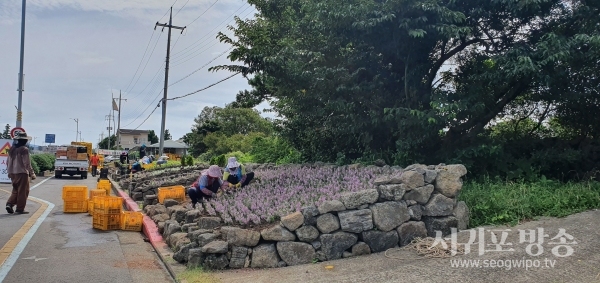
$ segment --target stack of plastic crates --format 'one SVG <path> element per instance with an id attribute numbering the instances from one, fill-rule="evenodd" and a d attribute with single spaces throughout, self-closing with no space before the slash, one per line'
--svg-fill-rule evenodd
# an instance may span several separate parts
<path id="1" fill-rule="evenodd" d="M 83 213 L 88 212 L 87 208 L 88 202 L 88 190 L 87 186 L 79 185 L 65 185 L 62 192 L 63 206 L 63 211 L 66 213 Z"/>
<path id="2" fill-rule="evenodd" d="M 89 215 L 93 215 L 94 211 L 94 207 L 93 198 L 96 196 L 106 196 L 106 190 L 101 189 L 98 189 L 94 190 L 90 190 L 89 194 L 88 207 L 88 211 Z"/>
<path id="3" fill-rule="evenodd" d="M 97 184 L 97 189 L 99 190 L 101 189 L 106 191 L 106 195 L 110 195 L 111 188 L 111 184 L 109 180 L 101 179 L 103 180 L 99 180 L 99 181 Z"/>
<path id="4" fill-rule="evenodd" d="M 162 204 L 164 203 L 164 200 L 169 199 L 173 199 L 177 201 L 182 202 L 185 200 L 185 188 L 180 185 L 176 185 L 178 186 L 162 187 L 158 188 L 158 202 Z"/>
<path id="5" fill-rule="evenodd" d="M 130 231 L 136 231 L 138 232 L 142 230 L 143 216 L 144 215 L 140 212 L 127 211 L 123 211 L 121 215 L 121 230 Z"/>
<path id="6" fill-rule="evenodd" d="M 111 196 L 95 196 L 93 199 L 94 206 L 93 219 L 93 228 L 103 230 L 117 230 L 121 228 L 121 219 L 122 206 L 123 198 L 119 197 Z"/>

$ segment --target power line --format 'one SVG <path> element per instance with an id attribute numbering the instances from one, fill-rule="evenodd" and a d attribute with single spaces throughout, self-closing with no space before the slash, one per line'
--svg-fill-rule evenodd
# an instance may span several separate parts
<path id="1" fill-rule="evenodd" d="M 182 50 L 183 51 L 176 52 L 173 54 L 173 58 L 177 57 L 178 54 L 186 53 L 188 51 L 184 51 L 192 47 L 197 43 L 201 41 L 213 31 L 214 31 L 215 28 L 212 29 L 214 30 L 209 31 L 209 32 L 187 47 Z M 237 12 L 238 11 L 245 6 L 249 4 L 246 3 L 242 5 L 239 8 L 229 16 L 222 22 L 218 25 L 218 26 L 222 25 L 225 21 L 236 14 Z"/>
<path id="2" fill-rule="evenodd" d="M 137 127 L 134 129 L 136 130 L 144 124 L 151 116 L 155 111 L 157 109 L 160 107 L 160 101 L 158 104 L 146 118 L 147 119 L 143 119 L 145 120 Z"/>
<path id="3" fill-rule="evenodd" d="M 187 5 L 190 0 L 187 0 L 185 4 L 178 10 L 174 16 L 175 16 Z"/>
<path id="4" fill-rule="evenodd" d="M 134 74 L 134 75 L 125 89 L 125 92 L 127 92 L 129 88 L 129 87 L 135 78 L 143 61 L 147 52 L 154 34 L 155 34 L 155 30 L 154 29 L 148 42 L 143 55 Z"/>
<path id="5" fill-rule="evenodd" d="M 125 126 L 125 127 L 132 124 L 144 114 L 149 108 L 151 106 L 156 102 L 156 99 L 158 99 L 162 93 L 162 89 L 158 94 L 153 100 L 152 103 L 147 106 L 146 109 L 139 114 L 136 118 L 126 125 Z M 162 99 L 158 102 L 162 101 Z"/>
<path id="6" fill-rule="evenodd" d="M 231 47 L 227 50 L 226 50 L 220 54 L 216 57 L 212 59 L 204 65 L 201 67 L 177 81 L 169 85 L 170 86 L 174 85 L 184 80 L 192 75 L 197 72 L 204 68 L 214 61 L 222 56 L 232 49 L 234 48 L 232 47 Z"/>
<path id="7" fill-rule="evenodd" d="M 220 0 L 217 0 L 214 2 L 201 14 L 189 24 L 185 26 L 189 26 L 197 20 L 203 15 L 219 1 Z"/>
<path id="8" fill-rule="evenodd" d="M 174 100 L 186 97 L 194 94 L 205 90 L 223 82 L 239 74 L 241 72 L 237 72 L 232 75 L 221 80 L 206 87 L 195 91 L 182 96 L 166 99 L 169 100 Z"/>
<path id="9" fill-rule="evenodd" d="M 137 83 L 141 77 L 147 66 L 150 60 L 151 56 L 152 56 L 157 45 L 159 41 L 162 34 L 162 32 L 157 39 L 157 40 L 149 56 L 148 55 L 148 59 L 142 70 L 142 71 L 138 77 L 138 78 L 134 84 L 131 88 L 130 90 L 133 90 L 137 84 Z"/>
<path id="10" fill-rule="evenodd" d="M 187 51 L 183 52 L 178 55 L 173 56 L 173 62 L 179 65 L 196 57 L 200 55 L 211 47 L 221 42 L 215 38 L 212 46 L 205 48 L 212 41 L 208 41 L 203 44 L 200 44 L 193 48 Z M 207 37 L 211 32 L 220 27 L 221 26 L 217 26 L 207 34 L 203 38 Z M 253 10 L 243 16 L 244 18 L 254 12 Z M 225 26 L 231 24 L 235 19 L 225 25 Z M 248 6 L 243 12 L 252 6 Z"/>

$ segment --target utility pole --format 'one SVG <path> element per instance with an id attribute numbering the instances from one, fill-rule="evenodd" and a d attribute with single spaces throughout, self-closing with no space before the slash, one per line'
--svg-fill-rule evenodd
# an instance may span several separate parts
<path id="1" fill-rule="evenodd" d="M 122 95 L 120 90 L 119 97 L 119 102 L 117 112 L 118 110 L 118 116 L 117 133 L 117 150 L 119 145 L 120 147 L 120 127 L 121 111 L 122 113 L 121 106 L 122 105 L 121 102 L 122 100 L 127 101 L 127 99 L 122 99 Z M 114 101 L 113 102 L 114 104 Z"/>
<path id="2" fill-rule="evenodd" d="M 163 152 L 165 133 L 166 110 L 167 102 L 168 78 L 169 64 L 170 52 L 171 28 L 180 29 L 182 34 L 186 27 L 180 27 L 172 25 L 172 6 L 171 8 L 169 22 L 168 24 L 160 24 L 158 21 L 155 26 L 155 31 L 157 26 L 163 26 L 163 32 L 165 27 L 169 28 L 168 29 L 168 35 L 167 48 L 165 69 L 165 73 L 164 90 L 163 92 L 164 96 L 162 100 L 162 117 L 160 139 L 159 152 L 159 156 L 162 156 Z"/>
<path id="3" fill-rule="evenodd" d="M 23 71 L 24 65 L 24 53 L 25 31 L 25 26 L 26 4 L 26 0 L 22 0 L 22 11 L 21 34 L 20 58 L 19 82 L 18 93 L 19 91 L 18 98 L 17 116 L 16 123 L 16 127 L 22 127 L 22 95 L 24 83 L 24 75 Z"/>
<path id="4" fill-rule="evenodd" d="M 75 118 L 70 118 L 72 119 L 77 123 L 76 134 L 76 140 L 75 140 L 77 143 L 78 139 L 77 141 L 79 131 L 78 128 L 78 123 L 79 121 L 77 117 L 77 119 Z"/>
<path id="5" fill-rule="evenodd" d="M 111 135 L 110 133 L 112 128 L 111 125 L 112 117 L 109 111 L 109 115 L 107 115 L 105 116 L 107 121 L 108 121 L 108 128 L 107 126 L 108 134 L 108 150 L 110 150 L 111 140 Z"/>

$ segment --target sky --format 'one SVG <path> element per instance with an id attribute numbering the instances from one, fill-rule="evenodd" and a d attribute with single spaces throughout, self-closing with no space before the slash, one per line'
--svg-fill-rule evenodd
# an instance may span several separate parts
<path id="1" fill-rule="evenodd" d="M 37 0 L 28 0 L 26 10 L 24 73 L 25 79 L 22 101 L 23 120 L 21 124 L 37 145 L 44 145 L 44 135 L 56 134 L 56 144 L 68 144 L 77 138 L 77 126 L 82 140 L 97 144 L 102 136 L 108 136 L 108 114 L 112 115 L 111 100 L 122 92 L 121 129 L 153 130 L 158 134 L 161 128 L 161 108 L 157 108 L 164 84 L 164 66 L 168 36 L 167 29 L 154 28 L 157 22 L 167 23 L 169 19 L 168 10 L 173 5 L 173 26 L 187 26 L 182 35 L 177 29 L 172 29 L 171 56 L 168 95 L 170 99 L 196 91 L 232 75 L 228 71 L 209 72 L 207 67 L 232 63 L 227 58 L 229 46 L 216 40 L 217 32 L 232 33 L 226 26 L 234 24 L 234 15 L 244 18 L 251 18 L 257 10 L 243 0 Z M 0 124 L 14 127 L 16 122 L 16 106 L 18 102 L 18 84 L 21 20 L 21 0 L 0 0 Z M 250 88 L 245 78 L 239 75 L 213 87 L 187 97 L 167 102 L 166 128 L 176 140 L 190 131 L 195 117 L 207 106 L 222 106 L 235 100 L 235 96 L 239 91 Z M 268 105 L 262 104 L 256 107 L 261 110 Z M 115 110 L 115 121 L 118 114 Z"/>

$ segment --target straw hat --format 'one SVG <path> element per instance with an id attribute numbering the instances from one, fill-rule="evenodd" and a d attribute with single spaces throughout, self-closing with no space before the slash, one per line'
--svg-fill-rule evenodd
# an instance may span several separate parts
<path id="1" fill-rule="evenodd" d="M 220 167 L 216 165 L 211 165 L 208 170 L 208 176 L 215 178 L 220 178 L 222 177 L 222 173 Z"/>
<path id="2" fill-rule="evenodd" d="M 236 157 L 231 157 L 227 159 L 229 160 L 228 161 L 227 168 L 236 168 L 240 166 L 240 165 L 237 161 Z"/>

